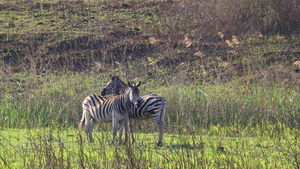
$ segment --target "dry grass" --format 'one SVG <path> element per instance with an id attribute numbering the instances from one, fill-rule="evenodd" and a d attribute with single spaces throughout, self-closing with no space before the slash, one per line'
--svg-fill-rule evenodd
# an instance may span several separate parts
<path id="1" fill-rule="evenodd" d="M 297 44 L 299 37 L 296 30 L 299 26 L 299 17 L 292 17 L 291 13 L 295 16 L 300 15 L 299 5 L 296 0 L 280 1 L 263 0 L 258 2 L 254 0 L 241 0 L 205 1 L 188 0 L 176 1 L 106 1 L 98 0 L 90 1 L 86 0 L 81 2 L 54 1 L 41 3 L 36 1 L 17 3 L 13 1 L 2 1 L 0 17 L 1 24 L 0 29 L 1 37 L 0 42 L 4 45 L 0 47 L 2 63 L 0 71 L 5 75 L 29 70 L 32 74 L 42 74 L 43 72 L 92 71 L 110 72 L 115 71 L 136 71 L 151 80 L 163 76 L 173 76 L 175 81 L 192 82 L 200 79 L 204 81 L 216 83 L 229 81 L 236 76 L 248 76 L 254 70 L 256 81 L 263 76 L 275 76 L 271 66 L 282 65 L 278 77 L 284 77 L 287 72 L 294 68 L 297 73 L 298 69 L 294 62 L 300 60 Z M 277 34 L 273 38 L 269 36 L 273 34 Z M 133 72 L 132 76 L 137 76 Z"/>

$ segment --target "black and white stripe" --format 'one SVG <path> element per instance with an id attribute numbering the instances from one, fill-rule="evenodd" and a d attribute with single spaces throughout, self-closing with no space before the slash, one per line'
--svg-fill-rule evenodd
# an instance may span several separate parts
<path id="1" fill-rule="evenodd" d="M 107 98 L 100 95 L 94 94 L 88 95 L 84 100 L 82 104 L 83 111 L 82 118 L 79 125 L 79 131 L 81 131 L 84 122 L 85 128 L 86 140 L 93 143 L 92 130 L 95 122 L 99 122 L 108 123 L 112 122 L 113 129 L 112 144 L 114 141 L 118 126 L 119 124 L 119 142 L 121 145 L 121 139 L 122 135 L 123 127 L 125 127 L 125 132 L 127 132 L 127 125 L 128 116 L 128 112 L 131 107 L 138 107 L 141 99 L 140 96 L 140 92 L 138 88 L 140 86 L 141 82 L 135 85 L 131 85 L 128 81 L 128 87 L 122 95 L 114 96 L 110 98 Z M 125 134 L 125 142 L 128 140 Z"/>
<path id="2" fill-rule="evenodd" d="M 138 108 L 132 106 L 129 112 L 130 128 L 130 130 L 132 135 L 132 139 L 133 143 L 135 141 L 133 136 L 132 123 L 132 119 L 143 120 L 151 118 L 155 124 L 158 128 L 159 132 L 157 145 L 161 145 L 162 143 L 164 128 L 164 118 L 166 111 L 167 107 L 167 103 L 165 99 L 165 98 L 158 94 L 153 93 L 148 95 L 141 96 L 140 107 Z M 110 76 L 110 80 L 105 88 L 101 90 L 101 95 L 113 94 L 118 95 L 123 93 L 127 90 L 128 86 L 117 76 Z"/>

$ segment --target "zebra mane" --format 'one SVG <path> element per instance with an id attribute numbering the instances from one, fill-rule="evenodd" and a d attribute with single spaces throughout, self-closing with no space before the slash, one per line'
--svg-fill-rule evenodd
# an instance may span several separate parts
<path id="1" fill-rule="evenodd" d="M 114 85 L 114 86 L 113 90 L 114 94 L 120 95 L 121 94 L 125 94 L 126 90 L 128 87 L 128 85 L 123 81 L 118 77 L 120 76 L 118 76 L 114 75 L 116 76 L 111 76 L 111 80 L 113 81 Z"/>

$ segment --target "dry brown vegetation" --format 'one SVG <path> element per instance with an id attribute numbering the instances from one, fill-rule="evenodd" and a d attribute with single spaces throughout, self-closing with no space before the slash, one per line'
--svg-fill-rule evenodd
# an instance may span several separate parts
<path id="1" fill-rule="evenodd" d="M 0 150 L 0 168 L 168 168 L 299 168 L 300 164 L 299 160 L 300 88 L 300 7 L 299 0 L 134 0 L 0 0 Z M 165 133 L 163 147 L 154 147 L 157 130 L 152 121 L 139 121 L 135 123 L 136 144 L 127 146 L 114 146 L 108 145 L 111 135 L 111 124 L 103 125 L 95 127 L 96 144 L 85 144 L 76 130 L 82 112 L 81 103 L 88 94 L 100 92 L 111 73 L 119 75 L 124 80 L 142 81 L 141 94 L 158 93 L 165 97 L 168 103 L 168 108 L 165 120 Z"/>
<path id="2" fill-rule="evenodd" d="M 288 83 L 295 84 L 299 78 L 299 67 L 297 63 L 300 59 L 299 38 L 300 6 L 297 0 L 282 1 L 278 0 L 231 0 L 197 1 L 193 0 L 171 1 L 104 1 L 100 0 L 88 1 L 61 1 L 41 2 L 33 0 L 16 2 L 2 0 L 0 6 L 0 35 L 1 71 L 3 75 L 23 71 L 29 71 L 33 74 L 61 71 L 88 71 L 111 72 L 111 68 L 124 70 L 128 73 L 137 70 L 148 78 L 157 78 L 159 71 L 168 76 L 175 76 L 174 80 L 193 81 L 200 79 L 210 82 L 223 82 L 239 76 L 247 77 L 245 81 L 271 80 L 275 77 Z M 178 74 L 185 75 L 179 77 Z"/>

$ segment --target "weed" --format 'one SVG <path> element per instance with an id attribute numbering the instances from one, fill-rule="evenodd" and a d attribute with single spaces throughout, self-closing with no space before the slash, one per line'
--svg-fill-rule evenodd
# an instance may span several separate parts
<path id="1" fill-rule="evenodd" d="M 99 0 L 75 2 L 71 1 L 31 2 L 1 1 L 0 9 L 0 79 L 0 148 L 0 166 L 8 168 L 193 168 L 212 168 L 299 168 L 299 122 L 299 104 L 299 35 L 296 30 L 299 25 L 299 5 L 296 0 L 280 1 L 261 0 L 263 1 L 230 0 L 210 2 L 186 1 L 147 2 L 138 0 L 128 1 L 106 1 Z M 136 121 L 137 144 L 133 145 L 119 146 L 108 145 L 111 127 L 104 125 L 96 129 L 95 144 L 86 144 L 75 130 L 82 112 L 81 107 L 82 100 L 90 93 L 99 93 L 110 73 L 117 74 L 129 80 L 140 79 L 144 84 L 141 90 L 142 94 L 159 93 L 167 99 L 168 109 L 165 120 L 166 136 L 162 147 L 155 147 L 156 128 L 151 121 Z"/>

